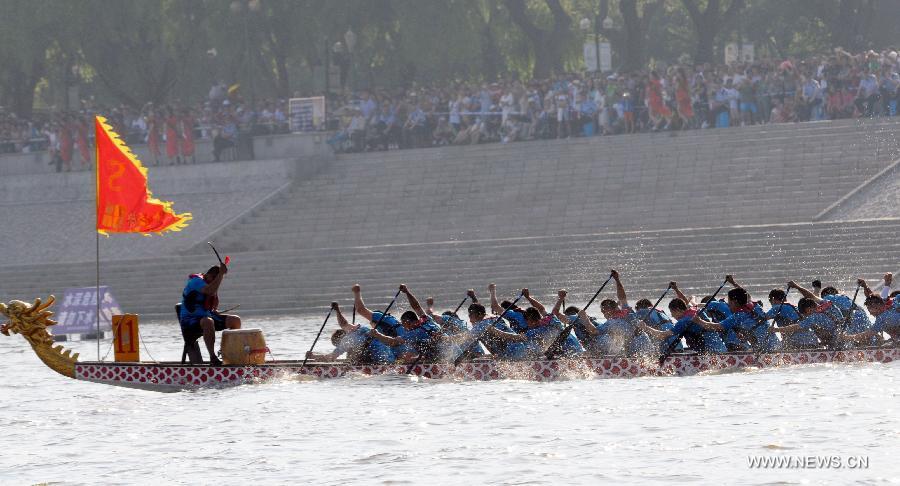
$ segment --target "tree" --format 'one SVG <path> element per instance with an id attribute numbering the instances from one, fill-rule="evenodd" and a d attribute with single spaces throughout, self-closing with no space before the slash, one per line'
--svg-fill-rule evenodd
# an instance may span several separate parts
<path id="1" fill-rule="evenodd" d="M 700 10 L 700 0 L 682 0 L 683 4 L 688 12 L 695 29 L 697 44 L 694 59 L 695 63 L 714 62 L 714 47 L 716 38 L 724 26 L 730 25 L 744 5 L 744 0 L 732 0 L 728 6 L 724 7 L 721 0 L 706 0 L 705 9 Z"/>
<path id="2" fill-rule="evenodd" d="M 541 28 L 531 17 L 528 6 L 525 0 L 504 0 L 504 4 L 512 22 L 517 26 L 529 41 L 534 59 L 533 70 L 533 76 L 537 78 L 545 78 L 555 72 L 562 72 L 566 52 L 571 43 L 572 37 L 571 27 L 572 19 L 562 6 L 559 0 L 547 0 L 543 1 L 551 16 L 550 28 Z"/>
<path id="3" fill-rule="evenodd" d="M 625 52 L 623 58 L 623 66 L 625 70 L 636 70 L 646 67 L 646 55 L 645 48 L 647 41 L 647 35 L 651 21 L 664 4 L 665 0 L 645 1 L 639 14 L 637 0 L 620 0 L 619 9 L 623 19 L 624 29 L 624 42 Z"/>

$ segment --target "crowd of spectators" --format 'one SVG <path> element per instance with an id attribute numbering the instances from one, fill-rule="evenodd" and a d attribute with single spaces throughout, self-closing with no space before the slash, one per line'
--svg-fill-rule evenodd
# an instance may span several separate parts
<path id="1" fill-rule="evenodd" d="M 218 161 L 224 151 L 234 146 L 241 135 L 256 135 L 288 132 L 287 104 L 285 100 L 265 100 L 254 102 L 243 99 L 238 90 L 219 83 L 211 88 L 207 99 L 191 106 L 179 103 L 160 106 L 149 103 L 139 110 L 123 105 L 112 107 L 95 106 L 90 100 L 82 100 L 82 110 L 76 111 L 37 113 L 29 120 L 22 119 L 0 107 L 0 153 L 25 153 L 50 150 L 52 162 L 60 170 L 84 169 L 92 165 L 93 117 L 98 114 L 105 116 L 112 127 L 130 145 L 146 144 L 152 160 L 144 161 L 152 165 L 187 163 L 195 161 L 195 140 L 213 140 L 213 157 Z"/>
<path id="2" fill-rule="evenodd" d="M 652 131 L 716 128 L 753 124 L 798 122 L 831 119 L 897 115 L 900 62 L 897 51 L 850 53 L 837 48 L 831 53 L 795 60 L 765 60 L 727 65 L 663 66 L 636 72 L 564 74 L 545 80 L 462 83 L 406 89 L 378 89 L 329 98 L 329 128 L 336 132 L 327 142 L 337 151 L 359 151 L 620 134 Z M 211 88 L 205 100 L 195 104 L 147 105 L 138 110 L 127 106 L 98 107 L 85 100 L 80 111 L 40 113 L 25 121 L 0 107 L 0 154 L 50 150 L 59 171 L 89 166 L 93 114 L 102 112 L 129 144 L 147 143 L 153 164 L 194 161 L 194 140 L 213 140 L 213 155 L 217 161 L 241 136 L 289 132 L 287 100 L 246 101 L 238 87 L 219 83 Z"/>
<path id="3" fill-rule="evenodd" d="M 465 144 L 620 134 L 664 130 L 680 130 L 860 117 L 897 116 L 900 62 L 896 51 L 850 53 L 837 48 L 829 54 L 809 57 L 801 60 L 765 60 L 727 65 L 670 66 L 629 73 L 569 74 L 541 80 L 421 87 L 409 90 L 384 89 L 353 94 L 334 115 L 339 117 L 339 131 L 328 141 L 336 151 L 360 151 Z"/>

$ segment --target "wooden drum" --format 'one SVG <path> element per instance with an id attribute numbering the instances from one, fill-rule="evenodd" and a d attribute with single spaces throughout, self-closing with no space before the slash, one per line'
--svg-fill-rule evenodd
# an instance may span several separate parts
<path id="1" fill-rule="evenodd" d="M 224 330 L 221 339 L 221 346 L 222 360 L 225 365 L 233 365 L 264 364 L 267 348 L 263 334 L 260 329 L 238 329 L 236 330 Z"/>

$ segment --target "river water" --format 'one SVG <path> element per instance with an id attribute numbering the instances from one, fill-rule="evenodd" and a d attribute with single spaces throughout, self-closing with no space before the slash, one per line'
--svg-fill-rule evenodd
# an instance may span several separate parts
<path id="1" fill-rule="evenodd" d="M 353 377 L 323 381 L 284 380 L 272 383 L 167 394 L 114 387 L 66 379 L 45 368 L 20 336 L 0 337 L 0 483 L 125 484 L 553 484 L 642 484 L 653 483 L 726 484 L 805 484 L 863 482 L 874 484 L 900 483 L 900 461 L 896 456 L 900 442 L 900 364 L 819 365 L 691 377 L 567 381 L 551 383 L 516 381 L 478 382 L 445 382 L 406 377 Z M 246 320 L 245 327 L 263 327 L 270 347 L 278 358 L 297 358 L 309 345 L 321 321 L 317 319 Z M 180 359 L 181 339 L 176 326 L 144 322 L 140 331 L 153 357 L 164 360 Z M 94 342 L 76 342 L 69 345 L 91 361 L 97 354 Z M 780 468 L 752 469 L 750 460 L 789 461 Z M 327 339 L 320 342 L 321 350 L 331 350 Z"/>

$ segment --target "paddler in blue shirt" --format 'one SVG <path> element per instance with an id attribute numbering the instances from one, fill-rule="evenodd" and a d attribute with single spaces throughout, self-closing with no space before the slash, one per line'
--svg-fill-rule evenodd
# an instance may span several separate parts
<path id="1" fill-rule="evenodd" d="M 717 300 L 710 296 L 705 296 L 700 301 L 701 307 L 706 308 L 701 313 L 701 317 L 712 322 L 719 323 L 732 315 L 732 313 L 727 303 L 722 300 Z M 738 351 L 748 351 L 749 345 L 739 338 L 733 330 L 729 330 L 722 333 L 722 339 L 725 344 L 727 349 L 732 352 Z"/>
<path id="2" fill-rule="evenodd" d="M 452 310 L 448 310 L 439 315 L 434 310 L 434 297 L 427 297 L 425 311 L 435 322 L 439 324 L 444 332 L 452 338 L 458 336 L 467 335 L 469 331 L 469 327 L 464 320 L 460 318 L 456 312 Z M 479 302 L 475 294 L 474 289 L 469 289 L 466 294 L 473 304 Z"/>
<path id="3" fill-rule="evenodd" d="M 870 329 L 859 333 L 848 333 L 838 336 L 842 340 L 866 344 L 871 342 L 872 338 L 880 338 L 882 332 L 887 333 L 896 344 L 900 335 L 900 312 L 889 305 L 881 296 L 874 294 L 870 294 L 866 299 L 864 304 L 869 312 L 876 317 L 874 324 Z"/>
<path id="4" fill-rule="evenodd" d="M 761 307 L 752 301 L 748 292 L 736 283 L 731 275 L 726 275 L 726 281 L 735 287 L 728 292 L 727 302 L 733 315 L 718 323 L 705 320 L 698 316 L 693 319 L 695 323 L 699 324 L 707 330 L 712 330 L 720 332 L 734 330 L 741 339 L 750 343 L 753 350 L 767 352 L 781 349 L 781 343 L 777 336 L 769 332 L 768 321 Z"/>
<path id="5" fill-rule="evenodd" d="M 851 315 L 846 331 L 851 334 L 861 333 L 871 329 L 873 324 L 866 313 L 859 307 L 853 304 L 851 297 L 840 293 L 834 286 L 828 286 L 822 289 L 821 293 L 821 297 L 816 296 L 814 293 L 800 286 L 795 281 L 791 281 L 787 284 L 793 288 L 797 289 L 804 297 L 813 299 L 819 305 L 825 303 L 829 303 L 834 307 L 830 311 L 835 318 L 839 313 L 843 319 L 849 314 Z M 874 337 L 868 345 L 877 345 L 880 341 Z"/>
<path id="6" fill-rule="evenodd" d="M 616 292 L 617 300 L 608 299 L 602 300 L 600 306 L 601 312 L 606 320 L 600 327 L 602 347 L 606 347 L 604 354 L 620 355 L 625 354 L 639 354 L 640 350 L 632 345 L 642 343 L 634 340 L 638 319 L 628 302 L 626 293 L 620 279 L 620 273 L 612 268 L 610 272 L 616 286 Z"/>
<path id="7" fill-rule="evenodd" d="M 524 317 L 524 309 L 514 305 L 509 301 L 498 302 L 496 295 L 496 284 L 490 283 L 488 287 L 492 312 L 499 315 L 509 308 L 509 310 L 504 314 L 504 318 L 508 321 L 513 331 L 520 333 L 525 332 L 528 328 L 527 324 Z"/>
<path id="8" fill-rule="evenodd" d="M 398 289 L 406 295 L 412 310 L 402 313 L 400 321 L 405 331 L 403 338 L 405 342 L 405 352 L 397 357 L 404 362 L 411 363 L 418 360 L 426 362 L 449 362 L 456 358 L 462 351 L 443 331 L 439 325 L 426 313 L 415 296 L 411 292 L 405 284 L 401 284 Z"/>
<path id="9" fill-rule="evenodd" d="M 404 338 L 405 330 L 399 320 L 389 313 L 382 318 L 383 313 L 379 311 L 373 311 L 366 306 L 361 295 L 361 285 L 355 284 L 351 289 L 354 295 L 354 304 L 357 312 L 361 317 L 370 321 L 372 327 L 379 331 L 382 335 Z M 406 349 L 396 345 L 392 350 L 395 356 L 399 358 Z"/>
<path id="10" fill-rule="evenodd" d="M 656 331 L 671 331 L 674 327 L 671 318 L 661 310 L 653 308 L 653 305 L 649 299 L 642 299 L 635 303 L 638 326 L 643 332 L 634 339 L 639 342 L 644 352 L 641 354 L 650 355 L 658 355 L 664 353 L 674 336 L 664 337 L 647 331 L 646 325 Z M 682 352 L 683 348 L 679 342 L 673 352 Z M 673 284 L 677 288 L 676 282 L 670 282 L 670 289 Z"/>
<path id="11" fill-rule="evenodd" d="M 698 315 L 699 309 L 693 304 L 694 300 L 689 298 L 679 289 L 677 282 L 672 281 L 669 286 L 676 292 L 676 297 L 669 302 L 668 307 L 671 314 L 677 321 L 670 329 L 658 329 L 641 322 L 643 330 L 662 342 L 659 349 L 664 353 L 672 341 L 676 336 L 683 335 L 688 347 L 701 354 L 714 353 L 724 353 L 728 351 L 720 333 L 714 330 L 708 330 L 692 320 Z M 676 351 L 682 347 L 680 341 L 676 346 Z"/>
<path id="12" fill-rule="evenodd" d="M 337 302 L 332 302 L 331 307 L 335 311 L 340 329 L 336 330 L 331 337 L 331 341 L 336 348 L 330 353 L 321 353 L 307 352 L 307 359 L 322 361 L 334 361 L 345 353 L 352 364 L 392 364 L 396 360 L 390 346 L 400 346 L 404 343 L 403 339 L 384 335 L 376 330 L 349 323 L 343 314 Z"/>
<path id="13" fill-rule="evenodd" d="M 787 327 L 800 321 L 801 317 L 797 308 L 793 305 L 786 301 L 786 292 L 778 287 L 770 291 L 768 297 L 771 308 L 766 313 L 766 317 L 774 322 L 772 332 L 777 332 L 778 328 Z M 784 348 L 790 350 L 811 349 L 819 346 L 819 341 L 815 333 L 809 329 L 801 329 L 792 333 L 782 333 L 783 337 L 782 343 Z"/>
<path id="14" fill-rule="evenodd" d="M 813 333 L 820 343 L 833 346 L 836 342 L 836 331 L 842 319 L 830 303 L 816 300 L 808 297 L 803 297 L 798 302 L 797 308 L 800 320 L 796 323 L 785 326 L 773 328 L 773 331 L 781 334 L 786 337 L 785 342 L 795 335 L 801 333 Z M 803 341 L 809 341 L 806 337 Z"/>
<path id="15" fill-rule="evenodd" d="M 554 307 L 553 312 L 561 322 L 567 322 L 573 326 L 572 331 L 587 353 L 594 355 L 602 355 L 605 351 L 605 342 L 601 337 L 601 324 L 587 314 L 586 311 L 575 306 L 567 306 L 564 311 L 559 311 L 568 293 L 565 289 L 558 290 L 558 298 L 557 303 Z"/>
<path id="16" fill-rule="evenodd" d="M 524 359 L 526 352 L 524 343 L 527 339 L 525 335 L 516 333 L 501 319 L 487 315 L 485 307 L 481 304 L 477 303 L 468 305 L 468 315 L 471 326 L 471 332 L 472 338 L 468 339 L 461 347 L 464 351 L 472 345 L 472 339 L 479 337 L 491 354 L 498 358 L 505 359 Z"/>
<path id="17" fill-rule="evenodd" d="M 544 359 L 544 354 L 565 328 L 560 319 L 555 314 L 548 314 L 544 305 L 531 296 L 529 289 L 523 288 L 522 294 L 532 306 L 524 311 L 524 318 L 528 328 L 524 333 L 527 338 L 526 347 L 528 351 L 528 356 L 533 359 Z M 561 345 L 560 354 L 567 357 L 577 356 L 583 353 L 584 349 L 576 336 L 570 330 Z M 561 290 L 558 294 L 559 297 L 555 306 L 554 310 L 558 310 L 565 295 L 565 291 Z"/>
<path id="18" fill-rule="evenodd" d="M 206 273 L 190 275 L 183 290 L 179 319 L 185 337 L 189 339 L 196 339 L 202 335 L 210 357 L 210 364 L 214 366 L 221 366 L 222 362 L 215 354 L 215 332 L 227 329 L 241 329 L 241 319 L 235 315 L 226 315 L 217 313 L 218 301 L 217 292 L 228 270 L 226 264 L 222 263 L 220 265 L 211 267 Z"/>

